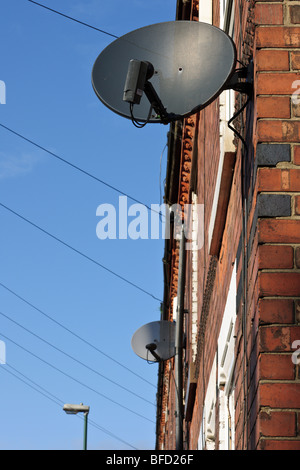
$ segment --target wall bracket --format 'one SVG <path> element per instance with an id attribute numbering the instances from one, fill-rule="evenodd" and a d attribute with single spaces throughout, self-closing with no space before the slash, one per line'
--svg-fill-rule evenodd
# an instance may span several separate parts
<path id="1" fill-rule="evenodd" d="M 245 95 L 251 96 L 253 91 L 253 62 L 251 61 L 248 66 L 244 66 L 236 70 L 231 77 L 224 88 L 225 90 L 232 89 L 240 93 L 247 94 Z"/>

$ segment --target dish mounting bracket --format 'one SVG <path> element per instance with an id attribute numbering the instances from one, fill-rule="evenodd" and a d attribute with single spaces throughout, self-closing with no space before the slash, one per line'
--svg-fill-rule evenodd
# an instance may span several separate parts
<path id="1" fill-rule="evenodd" d="M 236 70 L 226 84 L 224 88 L 226 90 L 232 89 L 240 93 L 247 94 L 245 95 L 251 96 L 253 91 L 253 62 L 251 61 L 248 66 L 244 66 Z"/>

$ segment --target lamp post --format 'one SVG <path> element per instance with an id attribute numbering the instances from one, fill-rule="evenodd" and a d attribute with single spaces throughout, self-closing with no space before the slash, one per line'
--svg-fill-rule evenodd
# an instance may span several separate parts
<path id="1" fill-rule="evenodd" d="M 84 435 L 83 450 L 87 450 L 87 426 L 88 416 L 90 408 L 89 406 L 85 406 L 82 403 L 78 405 L 74 404 L 66 404 L 63 406 L 63 410 L 68 414 L 72 414 L 83 413 L 84 415 Z"/>

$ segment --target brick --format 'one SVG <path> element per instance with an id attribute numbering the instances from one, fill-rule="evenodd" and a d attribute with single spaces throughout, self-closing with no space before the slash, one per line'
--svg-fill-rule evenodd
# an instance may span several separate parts
<path id="1" fill-rule="evenodd" d="M 294 148 L 294 164 L 296 165 L 300 165 L 300 145 L 296 145 Z"/>
<path id="2" fill-rule="evenodd" d="M 277 25 L 283 23 L 283 8 L 281 4 L 256 4 L 255 11 L 254 20 L 256 24 L 262 24 L 266 25 L 268 24 Z"/>
<path id="3" fill-rule="evenodd" d="M 276 191 L 283 191 L 287 192 L 291 191 L 295 192 L 300 191 L 300 170 L 294 169 L 262 168 L 258 168 L 258 191 L 269 191 L 267 192 Z"/>
<path id="4" fill-rule="evenodd" d="M 260 403 L 261 407 L 266 406 L 273 408 L 299 408 L 300 392 L 300 383 L 264 383 L 259 385 L 259 389 L 261 402 Z"/>
<path id="5" fill-rule="evenodd" d="M 257 71 L 289 71 L 289 52 L 286 50 L 266 50 L 262 49 L 257 51 L 256 56 L 256 67 Z M 299 60 L 300 62 L 300 57 Z"/>
<path id="6" fill-rule="evenodd" d="M 298 269 L 300 269 L 300 247 L 296 247 L 295 252 L 295 264 Z"/>
<path id="7" fill-rule="evenodd" d="M 259 245 L 259 269 L 286 269 L 293 268 L 294 259 L 294 252 L 293 247 L 289 246 L 281 245 Z"/>
<path id="8" fill-rule="evenodd" d="M 260 323 L 275 323 L 294 324 L 294 303 L 292 299 L 260 299 L 259 304 L 259 319 Z"/>
<path id="9" fill-rule="evenodd" d="M 292 70 L 300 70 L 300 52 L 296 51 L 292 51 L 290 54 L 291 60 L 291 66 Z M 283 67 L 281 70 L 285 70 Z"/>
<path id="10" fill-rule="evenodd" d="M 263 296 L 300 296 L 300 272 L 262 272 L 259 274 L 260 290 L 260 294 Z"/>
<path id="11" fill-rule="evenodd" d="M 290 146 L 289 144 L 276 144 L 260 143 L 257 145 L 256 156 L 256 161 L 258 166 L 276 166 L 277 163 L 285 161 L 287 162 L 291 161 L 291 157 Z M 299 158 L 300 156 L 300 150 L 299 152 Z"/>
<path id="12" fill-rule="evenodd" d="M 296 323 L 300 323 L 300 300 L 295 300 L 295 321 Z"/>
<path id="13" fill-rule="evenodd" d="M 300 115 L 300 80 L 296 80 L 292 85 L 293 91 L 291 99 L 292 116 L 299 117 Z"/>
<path id="14" fill-rule="evenodd" d="M 295 336 L 299 335 L 300 339 L 300 331 L 298 327 L 294 327 L 277 325 L 275 326 L 264 326 L 259 328 L 259 344 L 260 352 L 292 352 L 291 347 Z"/>
<path id="15" fill-rule="evenodd" d="M 259 421 L 260 431 L 261 435 L 265 436 L 280 437 L 292 437 L 296 436 L 296 412 L 278 411 L 261 411 L 259 415 Z"/>
<path id="16" fill-rule="evenodd" d="M 259 243 L 291 243 L 300 244 L 300 220 L 288 220 L 280 219 L 282 220 L 272 219 L 259 219 L 258 224 L 258 237 Z"/>
<path id="17" fill-rule="evenodd" d="M 295 196 L 295 213 L 296 215 L 300 215 L 300 196 Z"/>
<path id="18" fill-rule="evenodd" d="M 263 94 L 264 95 L 272 94 L 287 95 L 291 95 L 294 91 L 296 87 L 295 82 L 300 81 L 300 73 L 296 72 L 292 72 L 288 73 L 259 73 L 257 76 L 257 95 Z"/>
<path id="19" fill-rule="evenodd" d="M 257 96 L 257 118 L 290 118 L 291 114 L 290 98 L 281 96 L 276 97 L 272 96 Z"/>
<path id="20" fill-rule="evenodd" d="M 260 355 L 259 362 L 259 375 L 261 380 L 293 380 L 295 377 L 295 366 L 292 361 L 290 354 L 278 354 L 264 353 Z"/>
<path id="21" fill-rule="evenodd" d="M 258 122 L 257 129 L 258 139 L 261 141 L 270 142 L 274 141 L 281 142 L 299 142 L 300 138 L 300 121 L 278 121 L 260 120 Z"/>
<path id="22" fill-rule="evenodd" d="M 300 5 L 294 5 L 289 7 L 291 23 L 294 24 L 300 24 Z"/>
<path id="23" fill-rule="evenodd" d="M 298 341 L 300 340 L 300 327 L 298 326 L 294 326 L 292 327 L 291 328 L 290 334 L 291 336 L 291 344 L 293 344 L 293 342 Z M 299 349 L 299 346 L 297 346 L 297 349 Z"/>
<path id="24" fill-rule="evenodd" d="M 270 194 L 260 193 L 257 199 L 258 217 L 270 217 L 291 216 L 291 196 L 283 194 Z"/>
<path id="25" fill-rule="evenodd" d="M 300 117 L 300 103 L 297 99 L 297 101 L 293 101 L 292 99 L 292 117 L 296 117 L 296 118 Z"/>
<path id="26" fill-rule="evenodd" d="M 258 26 L 256 29 L 256 43 L 258 48 L 270 47 L 275 48 L 282 48 L 286 47 L 293 48 L 293 47 L 298 48 L 299 46 L 299 27 L 292 27 L 284 26 L 286 27 L 270 26 L 262 27 L 264 26 Z"/>
<path id="27" fill-rule="evenodd" d="M 280 451 L 287 450 L 300 450 L 300 440 L 285 440 L 261 439 L 258 448 L 260 450 L 271 450 L 269 451 L 276 450 Z"/>

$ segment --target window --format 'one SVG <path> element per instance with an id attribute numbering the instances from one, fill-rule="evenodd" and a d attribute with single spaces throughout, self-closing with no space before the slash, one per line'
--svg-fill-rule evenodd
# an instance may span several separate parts
<path id="1" fill-rule="evenodd" d="M 211 371 L 209 381 L 207 388 L 204 406 L 204 410 L 198 443 L 198 450 L 215 450 L 216 444 L 216 404 L 217 400 L 216 389 L 216 355 L 215 357 Z"/>
<path id="2" fill-rule="evenodd" d="M 230 119 L 234 113 L 234 108 L 235 94 L 234 90 L 226 90 L 221 94 L 220 99 L 220 118 L 221 124 L 220 129 L 220 133 L 221 141 L 223 138 L 224 147 L 224 151 L 233 151 L 233 135 L 232 131 L 228 128 L 227 124 Z M 220 28 L 224 30 L 231 38 L 234 34 L 234 0 L 220 0 Z"/>
<path id="3" fill-rule="evenodd" d="M 226 34 L 233 38 L 234 33 L 234 0 L 220 0 L 220 28 L 224 30 Z M 234 90 L 228 90 L 223 93 L 222 103 L 219 104 L 224 107 L 223 115 L 220 117 L 227 123 L 232 116 L 234 112 Z M 226 150 L 230 151 L 230 149 L 224 149 Z"/>
<path id="4" fill-rule="evenodd" d="M 233 0 L 220 0 L 220 28 L 224 30 L 229 36 L 233 37 L 234 31 L 234 11 L 235 1 Z"/>
<path id="5" fill-rule="evenodd" d="M 200 1 L 199 6 L 199 21 L 207 23 L 212 24 L 212 19 L 213 21 L 212 14 L 212 0 L 207 0 L 203 1 Z"/>
<path id="6" fill-rule="evenodd" d="M 214 359 L 206 391 L 203 414 L 198 443 L 198 450 L 234 450 L 235 446 L 235 413 L 234 376 L 235 354 L 235 340 L 234 333 L 235 329 L 236 307 L 236 264 L 235 264 L 232 275 L 222 321 L 217 347 L 217 352 Z M 218 420 L 215 412 L 218 406 Z"/>
<path id="7" fill-rule="evenodd" d="M 218 341 L 218 380 L 219 402 L 219 450 L 234 450 L 234 379 L 233 375 L 235 359 L 235 350 L 234 352 L 235 340 L 234 334 L 236 311 L 236 265 L 233 271 L 223 318 Z"/>

